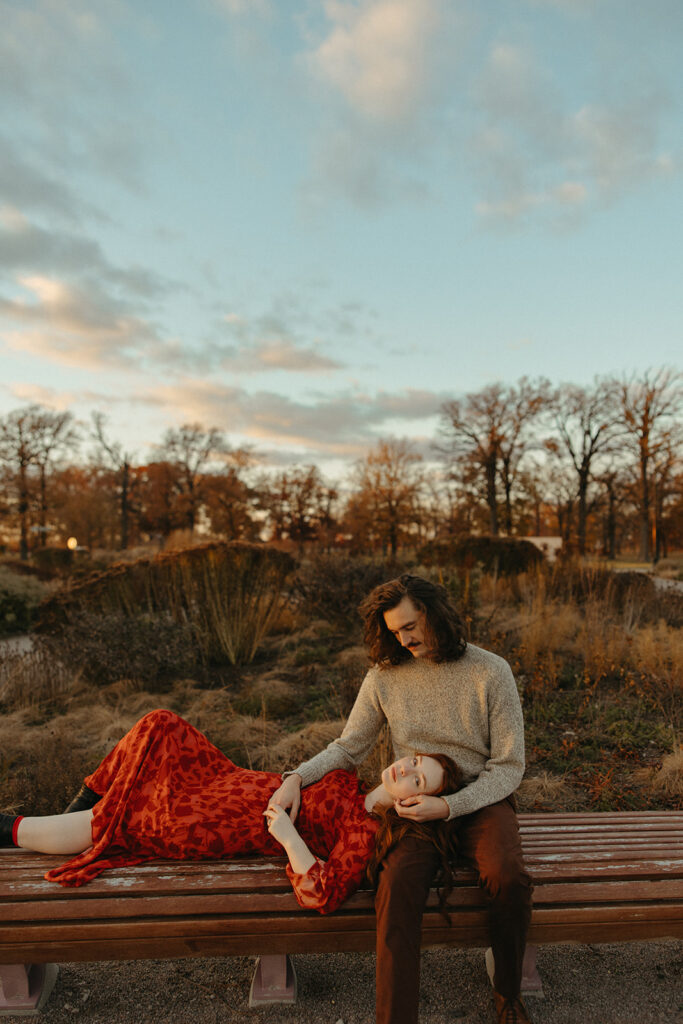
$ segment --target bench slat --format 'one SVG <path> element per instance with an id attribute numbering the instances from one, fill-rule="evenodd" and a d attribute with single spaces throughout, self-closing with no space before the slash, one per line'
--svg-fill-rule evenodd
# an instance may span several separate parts
<path id="1" fill-rule="evenodd" d="M 338 913 L 330 917 L 297 915 L 262 921 L 251 916 L 236 921 L 187 919 L 173 922 L 161 918 L 152 929 L 148 920 L 138 932 L 127 924 L 117 927 L 118 922 L 107 922 L 103 927 L 87 923 L 73 929 L 73 934 L 51 939 L 40 926 L 17 928 L 10 945 L 0 944 L 0 962 L 29 962 L 91 960 L 96 947 L 98 959 L 129 959 L 227 954 L 245 955 L 258 953 L 363 950 L 374 949 L 374 917 L 366 914 L 360 916 Z M 632 938 L 683 937 L 680 904 L 657 906 L 657 913 L 646 916 L 639 909 L 630 910 L 621 905 L 603 907 L 599 917 L 589 915 L 584 908 L 563 908 L 535 913 L 529 938 L 533 942 L 567 941 L 596 942 L 622 938 L 626 928 Z M 422 945 L 486 945 L 489 939 L 485 912 L 463 911 L 452 916 L 453 926 L 448 928 L 439 914 L 426 914 Z"/>
<path id="2" fill-rule="evenodd" d="M 103 919 L 190 915 L 290 912 L 298 904 L 290 891 L 279 893 L 209 893 L 202 895 L 158 895 L 122 896 L 116 899 L 89 899 L 86 904 L 77 900 L 19 902 L 3 904 L 3 921 L 8 922 L 49 922 Z M 658 881 L 615 881 L 535 885 L 534 900 L 536 909 L 552 904 L 613 902 L 622 901 L 629 904 L 659 900 L 683 900 L 683 884 L 677 880 L 666 879 Z M 451 898 L 453 908 L 485 905 L 485 895 L 477 885 L 457 888 Z M 372 911 L 374 894 L 368 890 L 362 890 L 351 897 L 344 906 L 348 909 L 362 908 Z M 430 896 L 428 905 L 437 906 L 438 898 L 434 891 Z"/>

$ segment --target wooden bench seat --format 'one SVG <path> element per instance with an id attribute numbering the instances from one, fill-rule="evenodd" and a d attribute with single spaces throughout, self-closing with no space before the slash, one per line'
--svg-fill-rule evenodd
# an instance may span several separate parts
<path id="1" fill-rule="evenodd" d="M 374 950 L 375 940 L 373 894 L 361 889 L 336 913 L 326 916 L 299 908 L 283 869 L 283 861 L 256 859 L 196 862 L 158 861 L 106 873 L 80 889 L 68 889 L 43 880 L 44 872 L 65 859 L 11 850 L 0 854 L 0 965 L 13 965 L 11 972 L 0 967 L 6 1005 L 15 1007 L 32 986 L 30 970 L 22 986 L 20 965 L 60 962 L 254 954 L 281 958 L 264 960 L 265 986 L 275 990 L 292 976 L 283 954 Z M 595 814 L 521 814 L 520 819 L 525 858 L 536 885 L 529 943 L 598 942 L 683 937 L 683 812 L 620 813 Z M 450 927 L 438 912 L 436 893 L 431 895 L 423 926 L 423 946 L 486 946 L 489 942 L 484 899 L 472 871 L 462 868 L 452 897 Z"/>

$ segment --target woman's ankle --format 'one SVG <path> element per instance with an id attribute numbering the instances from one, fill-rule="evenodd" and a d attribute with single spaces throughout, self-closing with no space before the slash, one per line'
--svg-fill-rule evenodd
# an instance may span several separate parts
<path id="1" fill-rule="evenodd" d="M 5 848 L 18 846 L 17 835 L 19 824 L 23 820 L 23 816 L 19 815 L 12 815 L 0 814 L 0 846 Z"/>
<path id="2" fill-rule="evenodd" d="M 79 791 L 63 813 L 71 813 L 79 811 L 92 809 L 101 799 L 101 795 L 97 794 L 84 783 Z"/>

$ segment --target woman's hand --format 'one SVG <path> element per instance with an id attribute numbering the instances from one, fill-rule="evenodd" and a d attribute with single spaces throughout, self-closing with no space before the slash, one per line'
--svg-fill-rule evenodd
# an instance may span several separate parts
<path id="1" fill-rule="evenodd" d="M 273 794 L 268 804 L 278 806 L 285 810 L 290 809 L 290 819 L 292 823 L 296 820 L 301 801 L 301 778 L 297 773 L 292 773 L 286 777 L 280 786 Z"/>
<path id="2" fill-rule="evenodd" d="M 302 839 L 287 812 L 281 806 L 274 804 L 271 800 L 264 814 L 267 821 L 268 831 L 284 848 L 292 868 L 297 874 L 306 874 L 317 860 Z"/>
<path id="3" fill-rule="evenodd" d="M 267 821 L 267 827 L 270 834 L 280 843 L 284 846 L 295 836 L 298 835 L 297 831 L 291 819 L 284 808 L 271 802 L 264 813 Z"/>

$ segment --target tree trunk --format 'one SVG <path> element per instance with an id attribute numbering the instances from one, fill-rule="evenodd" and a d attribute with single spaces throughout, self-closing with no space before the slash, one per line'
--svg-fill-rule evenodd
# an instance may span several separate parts
<path id="1" fill-rule="evenodd" d="M 485 469 L 486 469 L 486 498 L 489 511 L 490 532 L 493 536 L 497 536 L 499 532 L 496 487 L 496 456 L 487 458 Z"/>
<path id="2" fill-rule="evenodd" d="M 650 494 L 648 477 L 647 473 L 648 467 L 648 459 L 641 446 L 640 469 L 640 489 L 641 493 L 640 514 L 640 549 L 639 556 L 642 561 L 650 561 Z"/>
<path id="3" fill-rule="evenodd" d="M 46 483 L 46 468 L 44 464 L 40 464 L 40 511 L 39 516 L 40 534 L 39 547 L 45 547 L 47 543 L 47 506 Z"/>
<path id="4" fill-rule="evenodd" d="M 586 548 L 587 505 L 588 473 L 582 468 L 579 474 L 578 503 L 578 551 L 580 556 L 584 556 Z"/>
<path id="5" fill-rule="evenodd" d="M 126 550 L 128 545 L 129 515 L 129 475 L 130 467 L 128 463 L 124 462 L 122 469 L 121 500 L 120 506 L 121 518 L 121 531 L 120 546 L 121 550 Z"/>
<path id="6" fill-rule="evenodd" d="M 26 467 L 22 462 L 19 472 L 19 503 L 18 507 L 20 523 L 20 559 L 27 560 L 29 555 L 28 524 L 29 499 Z"/>
<path id="7" fill-rule="evenodd" d="M 616 505 L 614 491 L 613 487 L 608 485 L 608 508 L 606 520 L 605 554 L 608 559 L 614 560 L 616 555 Z"/>

